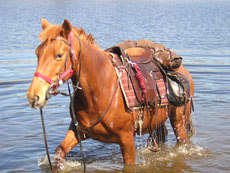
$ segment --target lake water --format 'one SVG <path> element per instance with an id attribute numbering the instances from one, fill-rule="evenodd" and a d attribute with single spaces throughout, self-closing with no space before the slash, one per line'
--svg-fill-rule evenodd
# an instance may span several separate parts
<path id="1" fill-rule="evenodd" d="M 39 43 L 38 36 L 41 30 L 40 17 L 48 19 L 53 24 L 62 24 L 65 17 L 75 26 L 84 28 L 87 33 L 91 33 L 102 48 L 106 48 L 124 40 L 136 40 L 144 38 L 160 43 L 174 50 L 183 57 L 183 63 L 191 73 L 195 81 L 195 111 L 193 118 L 196 131 L 188 145 L 177 146 L 175 137 L 169 123 L 167 123 L 169 133 L 168 140 L 157 154 L 146 149 L 146 136 L 136 138 L 136 164 L 132 167 L 123 167 L 119 145 L 102 143 L 92 140 L 83 141 L 83 148 L 85 152 L 88 172 L 230 172 L 230 150 L 230 35 L 230 0 L 224 0 L 100 0 L 9 0 L 0 0 L 0 7 L 0 131 L 0 172 L 48 172 L 48 165 L 44 145 L 39 111 L 30 108 L 27 102 L 26 93 L 36 68 L 37 59 L 34 52 Z M 68 109 L 69 99 L 62 96 L 56 96 L 51 99 L 44 110 L 49 149 L 52 156 L 56 147 L 62 140 L 67 130 L 70 120 Z M 65 171 L 82 171 L 81 158 L 78 146 L 70 152 L 65 167 Z"/>

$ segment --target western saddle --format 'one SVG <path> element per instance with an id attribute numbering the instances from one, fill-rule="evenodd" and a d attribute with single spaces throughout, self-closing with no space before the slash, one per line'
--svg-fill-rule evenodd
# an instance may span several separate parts
<path id="1" fill-rule="evenodd" d="M 124 66 L 131 61 L 131 65 L 126 65 L 125 69 L 131 82 L 133 86 L 134 90 L 138 103 L 136 106 L 146 105 L 151 106 L 155 106 L 157 101 L 157 105 L 163 106 L 169 104 L 166 95 L 166 87 L 165 83 L 167 75 L 166 74 L 167 71 L 174 71 L 179 68 L 182 62 L 182 57 L 178 56 L 176 53 L 169 49 L 165 48 L 165 46 L 161 44 L 152 42 L 148 40 L 140 40 L 138 41 L 124 41 L 110 48 L 105 50 L 109 52 L 117 55 Z M 137 71 L 133 68 L 133 64 L 137 64 L 139 68 L 144 79 L 145 87 L 146 89 L 145 100 L 144 103 L 142 99 L 143 93 L 143 88 L 140 87 L 140 82 L 136 76 Z"/>

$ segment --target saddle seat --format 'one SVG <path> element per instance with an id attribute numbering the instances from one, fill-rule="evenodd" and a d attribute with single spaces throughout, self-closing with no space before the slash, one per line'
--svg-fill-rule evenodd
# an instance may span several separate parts
<path id="1" fill-rule="evenodd" d="M 152 53 L 151 49 L 144 48 L 138 47 L 134 47 L 136 48 L 129 48 L 125 50 L 125 54 L 128 55 L 128 56 L 130 60 L 131 61 L 135 63 L 143 63 L 151 61 L 153 57 L 153 51 Z"/>

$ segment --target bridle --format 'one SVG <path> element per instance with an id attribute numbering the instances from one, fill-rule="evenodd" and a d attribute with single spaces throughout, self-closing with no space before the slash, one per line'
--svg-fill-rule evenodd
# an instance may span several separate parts
<path id="1" fill-rule="evenodd" d="M 71 78 L 73 75 L 73 67 L 72 67 L 75 60 L 77 60 L 77 57 L 75 53 L 74 48 L 73 36 L 72 32 L 71 32 L 68 37 L 68 40 L 61 38 L 63 37 L 58 37 L 51 40 L 54 40 L 61 41 L 69 46 L 68 51 L 66 55 L 65 61 L 63 69 L 66 69 L 64 72 L 60 74 L 58 78 L 54 81 L 47 76 L 42 74 L 43 73 L 35 72 L 34 76 L 41 78 L 51 85 L 50 86 L 47 91 L 46 97 L 47 101 L 52 95 L 54 96 L 58 94 L 59 93 L 57 89 L 57 88 L 65 82 L 63 81 L 69 74 L 69 78 L 67 80 Z M 80 59 L 81 51 L 81 43 L 80 38 L 76 35 L 74 34 L 78 40 L 79 46 L 79 52 L 78 56 Z M 69 68 L 66 68 L 68 59 L 69 56 L 70 58 L 70 63 Z M 80 76 L 80 72 L 79 70 L 79 74 Z M 80 77 L 79 75 L 78 79 Z"/>

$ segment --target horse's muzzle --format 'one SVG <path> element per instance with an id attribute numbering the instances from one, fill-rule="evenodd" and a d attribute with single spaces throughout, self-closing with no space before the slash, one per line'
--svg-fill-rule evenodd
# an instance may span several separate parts
<path id="1" fill-rule="evenodd" d="M 47 100 L 43 100 L 45 101 L 41 100 L 41 98 L 37 95 L 36 95 L 33 97 L 29 97 L 29 96 L 28 94 L 28 99 L 30 107 L 34 108 L 35 109 L 43 108 L 46 104 Z"/>

